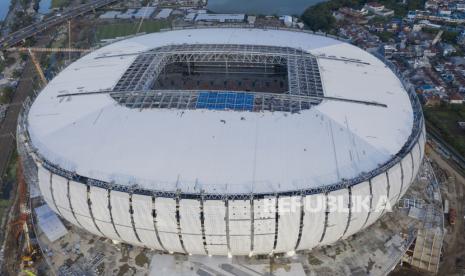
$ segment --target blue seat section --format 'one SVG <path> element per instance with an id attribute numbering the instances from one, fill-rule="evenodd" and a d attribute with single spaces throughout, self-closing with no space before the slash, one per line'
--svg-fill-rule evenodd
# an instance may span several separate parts
<path id="1" fill-rule="evenodd" d="M 200 109 L 219 110 L 224 110 L 228 109 L 238 111 L 253 111 L 254 99 L 254 95 L 250 93 L 238 92 L 200 92 L 197 99 L 196 108 Z"/>

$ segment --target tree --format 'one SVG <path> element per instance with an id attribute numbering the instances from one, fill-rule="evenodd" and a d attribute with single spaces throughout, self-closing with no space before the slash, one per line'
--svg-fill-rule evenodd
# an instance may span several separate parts
<path id="1" fill-rule="evenodd" d="M 21 77 L 22 71 L 17 69 L 12 72 L 12 76 L 13 78 L 17 78 Z"/>
<path id="2" fill-rule="evenodd" d="M 314 31 L 318 31 L 319 30 L 327 32 L 333 28 L 335 24 L 335 19 L 332 15 L 332 11 L 326 1 L 325 3 L 320 3 L 311 7 L 306 10 L 302 16 L 302 19 L 308 27 Z"/>
<path id="3" fill-rule="evenodd" d="M 0 90 L 0 104 L 6 104 L 10 103 L 13 97 L 14 90 L 13 88 L 8 86 L 9 87 L 5 87 L 1 89 Z"/>

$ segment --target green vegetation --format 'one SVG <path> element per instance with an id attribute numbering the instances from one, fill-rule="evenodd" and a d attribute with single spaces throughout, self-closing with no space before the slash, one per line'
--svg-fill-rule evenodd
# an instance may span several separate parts
<path id="1" fill-rule="evenodd" d="M 441 106 L 424 108 L 424 113 L 427 120 L 433 127 L 439 131 L 439 133 L 444 140 L 457 150 L 460 154 L 465 155 L 465 131 L 460 129 L 457 123 L 459 121 L 465 121 L 465 105 L 450 105 L 442 104 Z"/>
<path id="2" fill-rule="evenodd" d="M 13 97 L 14 92 L 14 88 L 10 87 L 5 87 L 1 89 L 0 90 L 0 104 L 6 104 L 10 103 Z"/>
<path id="3" fill-rule="evenodd" d="M 394 39 L 395 36 L 394 33 L 388 32 L 386 31 L 384 31 L 380 33 L 376 33 L 382 42 L 387 42 L 391 39 Z"/>
<path id="4" fill-rule="evenodd" d="M 459 34 L 459 32 L 455 31 L 443 30 L 443 33 L 441 37 L 441 40 L 447 43 L 456 44 L 457 42 L 457 38 Z M 436 29 L 426 27 L 422 29 L 423 32 L 428 33 L 432 35 L 436 35 L 439 31 L 440 30 Z"/>
<path id="5" fill-rule="evenodd" d="M 25 26 L 31 25 L 32 24 L 34 20 L 33 16 L 26 13 L 22 11 L 16 11 L 15 16 L 15 18 L 13 24 L 11 25 L 11 29 L 12 31 L 16 31 Z"/>
<path id="6" fill-rule="evenodd" d="M 16 78 L 20 78 L 22 74 L 22 71 L 18 69 L 15 69 L 12 73 L 12 77 L 16 79 Z"/>
<path id="7" fill-rule="evenodd" d="M 456 44 L 457 44 L 457 39 L 459 35 L 459 32 L 449 31 L 444 31 L 444 32 L 442 36 L 442 40 L 447 43 Z"/>
<path id="8" fill-rule="evenodd" d="M 302 19 L 309 28 L 314 31 L 318 31 L 319 30 L 327 32 L 331 31 L 335 27 L 335 23 L 336 23 L 335 19 L 332 15 L 332 11 L 338 9 L 337 1 L 329 1 L 320 3 L 319 3 L 307 9 L 302 15 Z"/>
<path id="9" fill-rule="evenodd" d="M 97 26 L 96 36 L 97 40 L 115 38 L 117 37 L 130 35 L 136 33 L 138 26 L 139 22 L 129 22 L 125 23 L 115 23 Z M 161 29 L 169 26 L 167 22 L 161 21 L 163 22 L 157 21 L 144 21 L 141 27 L 140 32 L 144 32 L 148 33 L 157 32 Z"/>
<path id="10" fill-rule="evenodd" d="M 395 17 L 401 18 L 406 16 L 409 10 L 420 10 L 424 8 L 424 3 L 427 1 L 423 0 L 407 0 L 406 4 L 405 5 L 395 0 L 379 0 L 378 2 L 384 4 L 386 8 L 394 10 L 395 14 Z"/>
<path id="11" fill-rule="evenodd" d="M 5 62 L 6 66 L 10 66 L 14 64 L 16 61 L 14 57 L 12 57 L 8 56 L 7 58 L 6 56 Z"/>
<path id="12" fill-rule="evenodd" d="M 365 0 L 331 0 L 319 3 L 310 7 L 303 13 L 302 18 L 309 28 L 315 31 L 321 30 L 322 31 L 329 32 L 334 31 L 336 23 L 332 13 L 340 8 L 345 7 L 360 9 L 369 1 Z M 408 11 L 423 8 L 424 4 L 426 0 L 408 0 L 406 5 L 401 4 L 396 0 L 378 0 L 378 2 L 384 4 L 386 8 L 393 9 L 395 13 L 395 17 L 402 17 L 406 15 Z"/>
<path id="13" fill-rule="evenodd" d="M 10 204 L 10 200 L 6 199 L 0 199 L 0 222 L 3 217 L 5 212 L 7 211 Z"/>
<path id="14" fill-rule="evenodd" d="M 70 1 L 71 0 L 52 0 L 51 4 L 51 8 L 61 8 L 66 6 L 69 5 Z"/>
<path id="15" fill-rule="evenodd" d="M 0 190 L 0 222 L 3 217 L 5 213 L 6 212 L 7 212 L 10 205 L 10 195 L 12 187 L 14 187 L 14 183 L 16 182 L 16 177 L 17 163 L 18 157 L 16 153 L 16 151 L 15 150 L 10 160 L 6 171 L 6 175 L 3 178 L 3 183 L 4 183 Z"/>

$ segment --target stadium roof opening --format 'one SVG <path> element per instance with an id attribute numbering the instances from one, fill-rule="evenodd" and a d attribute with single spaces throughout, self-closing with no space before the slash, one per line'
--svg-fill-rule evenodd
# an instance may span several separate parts
<path id="1" fill-rule="evenodd" d="M 263 110 L 297 112 L 321 101 L 317 98 L 324 96 L 317 60 L 313 55 L 294 48 L 287 47 L 229 44 L 184 44 L 159 47 L 147 52 L 139 54 L 119 80 L 113 91 L 118 93 L 112 95 L 116 100 L 129 107 L 142 108 L 174 108 L 191 109 L 202 108 L 222 110 L 223 109 L 257 111 Z M 154 94 L 139 92 L 156 90 Z M 240 93 L 231 93 L 236 90 Z"/>

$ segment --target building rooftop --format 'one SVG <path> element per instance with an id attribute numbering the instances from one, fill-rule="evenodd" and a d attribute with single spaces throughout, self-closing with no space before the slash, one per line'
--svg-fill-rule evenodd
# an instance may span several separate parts
<path id="1" fill-rule="evenodd" d="M 68 232 L 56 213 L 52 211 L 48 205 L 44 204 L 44 205 L 35 208 L 34 210 L 36 214 L 39 228 L 46 236 L 51 243 L 66 235 Z"/>
<path id="2" fill-rule="evenodd" d="M 194 21 L 216 21 L 220 22 L 237 21 L 244 21 L 245 19 L 245 14 L 211 14 L 201 13 L 202 14 L 198 14 Z"/>

